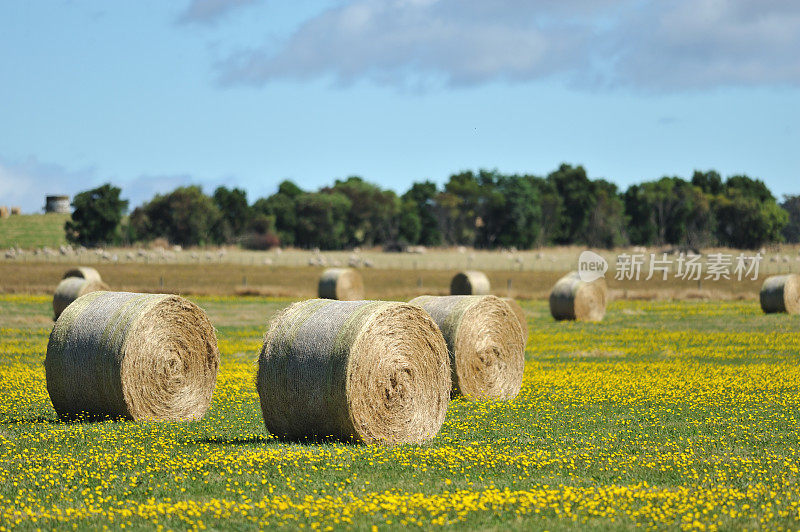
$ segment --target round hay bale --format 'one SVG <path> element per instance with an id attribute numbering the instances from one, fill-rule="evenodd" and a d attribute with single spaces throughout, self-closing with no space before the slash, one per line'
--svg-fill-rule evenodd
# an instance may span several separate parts
<path id="1" fill-rule="evenodd" d="M 602 278 L 588 283 L 581 280 L 577 272 L 570 272 L 557 281 L 552 290 L 549 297 L 549 305 L 552 316 L 557 320 L 601 321 L 605 314 L 607 298 L 607 290 L 605 282 Z"/>
<path id="2" fill-rule="evenodd" d="M 67 307 L 56 322 L 49 339 L 45 361 L 47 389 L 56 412 L 61 419 L 119 417 L 128 419 L 179 420 L 194 420 L 202 418 L 210 405 L 220 360 L 214 328 L 203 310 L 187 300 L 174 295 L 119 292 L 93 292 L 79 298 Z"/>
<path id="3" fill-rule="evenodd" d="M 449 402 L 450 370 L 446 344 L 434 321 L 418 307 L 403 303 L 372 301 L 343 302 L 320 299 L 313 299 L 292 305 L 273 318 L 259 357 L 257 388 L 266 429 L 279 438 L 289 440 L 334 438 L 339 440 L 389 444 L 417 443 L 432 439 L 442 427 Z"/>
<path id="4" fill-rule="evenodd" d="M 796 314 L 800 313 L 800 275 L 793 274 L 771 276 L 764 280 L 760 293 L 760 302 L 762 310 L 766 313 L 770 313 L 785 312 L 791 314 Z"/>
<path id="5" fill-rule="evenodd" d="M 500 298 L 510 306 L 512 311 L 517 318 L 522 328 L 523 332 L 523 337 L 527 343 L 528 334 L 528 330 L 527 319 L 524 311 L 521 306 L 514 298 L 508 297 Z"/>
<path id="6" fill-rule="evenodd" d="M 418 305 L 428 312 L 440 328 L 447 343 L 450 358 L 452 387 L 454 393 L 477 399 L 512 399 L 519 393 L 523 379 L 525 342 L 522 329 L 510 306 L 495 296 L 421 296 L 410 300 L 411 304 Z"/>
<path id="7" fill-rule="evenodd" d="M 89 280 L 77 277 L 69 277 L 62 280 L 56 288 L 53 299 L 54 320 L 58 318 L 67 306 L 79 297 L 88 293 L 98 291 L 105 291 L 109 289 L 107 285 L 101 281 Z"/>
<path id="8" fill-rule="evenodd" d="M 81 266 L 83 267 L 78 267 L 68 270 L 61 279 L 66 279 L 72 277 L 82 278 L 88 280 L 92 280 L 97 282 L 101 282 L 102 278 L 97 270 L 91 267 Z"/>
<path id="9" fill-rule="evenodd" d="M 486 274 L 480 271 L 464 271 L 456 274 L 451 280 L 450 291 L 451 295 L 488 295 L 490 292 L 490 283 Z"/>
<path id="10" fill-rule="evenodd" d="M 364 287 L 361 275 L 358 271 L 348 268 L 331 268 L 325 270 L 321 275 L 318 286 L 318 292 L 319 298 L 349 301 L 364 300 Z"/>

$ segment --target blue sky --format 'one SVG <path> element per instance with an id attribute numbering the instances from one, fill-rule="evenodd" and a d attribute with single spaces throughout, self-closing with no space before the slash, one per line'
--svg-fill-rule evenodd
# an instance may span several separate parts
<path id="1" fill-rule="evenodd" d="M 800 193 L 800 6 L 796 0 L 497 0 L 490 2 L 470 0 L 217 0 L 113 2 L 77 1 L 5 2 L 0 5 L 0 205 L 21 205 L 26 212 L 40 211 L 45 193 L 74 193 L 111 180 L 134 205 L 182 184 L 201 184 L 208 191 L 221 184 L 246 188 L 251 200 L 273 193 L 281 179 L 291 179 L 310 190 L 354 174 L 401 192 L 417 179 L 444 183 L 450 174 L 465 169 L 491 168 L 544 175 L 563 162 L 585 165 L 591 177 L 603 177 L 624 186 L 666 175 L 690 176 L 693 170 L 714 168 L 724 175 L 743 173 L 763 179 L 777 195 Z"/>

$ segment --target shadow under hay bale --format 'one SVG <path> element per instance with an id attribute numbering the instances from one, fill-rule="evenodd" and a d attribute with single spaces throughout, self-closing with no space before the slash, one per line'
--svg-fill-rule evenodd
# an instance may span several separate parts
<path id="1" fill-rule="evenodd" d="M 110 289 L 103 281 L 89 280 L 78 277 L 69 277 L 62 280 L 57 287 L 54 293 L 53 300 L 54 321 L 58 318 L 67 306 L 81 296 L 96 291 L 106 291 Z"/>
<path id="2" fill-rule="evenodd" d="M 457 273 L 452 279 L 450 286 L 450 295 L 488 295 L 490 292 L 490 283 L 486 274 L 480 271 L 466 271 Z"/>
<path id="3" fill-rule="evenodd" d="M 98 271 L 95 268 L 83 266 L 79 267 L 73 268 L 67 271 L 61 279 L 66 279 L 72 277 L 85 279 L 98 282 L 102 282 L 102 279 Z"/>
<path id="4" fill-rule="evenodd" d="M 419 443 L 433 438 L 442 427 L 449 402 L 450 370 L 446 344 L 434 321 L 418 307 L 402 303 L 371 301 L 346 302 L 314 299 L 291 305 L 272 320 L 259 359 L 257 386 L 265 426 L 276 437 L 292 441 L 327 439 L 386 444 Z"/>
<path id="5" fill-rule="evenodd" d="M 61 419 L 115 418 L 165 420 L 196 420 L 202 418 L 209 406 L 215 385 L 219 362 L 219 353 L 214 329 L 204 311 L 189 301 L 174 295 L 118 292 L 93 292 L 79 298 L 67 307 L 56 322 L 49 339 L 45 361 L 47 389 L 56 412 Z"/>
<path id="6" fill-rule="evenodd" d="M 348 268 L 331 268 L 325 270 L 320 277 L 318 287 L 318 296 L 322 299 L 328 299 L 349 301 L 364 300 L 364 288 L 362 276 L 358 271 Z"/>
<path id="7" fill-rule="evenodd" d="M 523 378 L 525 341 L 520 323 L 509 305 L 495 296 L 432 296 L 426 295 L 412 299 L 410 303 L 421 307 L 430 314 L 441 330 L 447 343 L 452 371 L 451 378 L 454 393 L 477 399 L 512 399 L 519 393 Z"/>
<path id="8" fill-rule="evenodd" d="M 791 314 L 796 314 L 800 313 L 800 275 L 793 274 L 771 276 L 764 280 L 760 293 L 760 304 L 764 313 L 774 313 L 783 312 Z"/>
<path id="9" fill-rule="evenodd" d="M 601 321 L 605 315 L 607 300 L 607 288 L 603 278 L 588 283 L 581 280 L 577 272 L 570 272 L 557 281 L 552 290 L 549 297 L 550 312 L 555 320 Z"/>

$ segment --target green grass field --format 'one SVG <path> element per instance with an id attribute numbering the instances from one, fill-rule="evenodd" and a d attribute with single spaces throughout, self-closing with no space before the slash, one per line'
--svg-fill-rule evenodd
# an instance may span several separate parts
<path id="1" fill-rule="evenodd" d="M 762 315 L 756 302 L 615 302 L 600 324 L 554 323 L 543 301 L 524 302 L 531 330 L 522 392 L 515 401 L 494 403 L 453 401 L 440 434 L 429 444 L 388 448 L 347 444 L 288 444 L 275 441 L 263 427 L 254 385 L 255 361 L 268 318 L 289 300 L 224 297 L 195 297 L 217 326 L 223 360 L 212 406 L 204 420 L 192 423 L 114 422 L 62 423 L 57 420 L 46 391 L 43 362 L 51 321 L 50 298 L 45 296 L 2 295 L 0 303 L 0 529 L 95 529 L 109 527 L 237 530 L 282 525 L 292 528 L 369 530 L 450 525 L 459 530 L 598 529 L 797 529 L 800 525 L 800 337 L 798 316 Z"/>
<path id="2" fill-rule="evenodd" d="M 52 214 L 15 215 L 5 219 L 0 219 L 0 249 L 14 247 L 27 249 L 45 246 L 56 248 L 67 243 L 65 237 L 64 224 L 71 216 L 67 214 Z"/>

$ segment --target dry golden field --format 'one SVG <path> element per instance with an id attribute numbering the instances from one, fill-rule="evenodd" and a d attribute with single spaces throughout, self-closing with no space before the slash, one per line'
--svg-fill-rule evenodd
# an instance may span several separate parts
<path id="1" fill-rule="evenodd" d="M 456 272 L 467 269 L 486 271 L 496 295 L 529 298 L 545 298 L 553 284 L 565 272 L 576 269 L 581 246 L 522 251 L 483 251 L 467 249 L 433 249 L 420 253 L 386 253 L 376 250 L 325 252 L 289 249 L 260 252 L 235 249 L 164 249 L 122 248 L 87 250 L 69 248 L 8 251 L 0 255 L 0 293 L 25 293 L 50 294 L 66 269 L 77 264 L 96 267 L 113 289 L 191 294 L 254 295 L 303 298 L 315 296 L 317 280 L 325 267 L 355 265 L 364 277 L 367 299 L 407 299 L 423 293 L 443 294 L 447 292 L 450 280 Z M 667 281 L 662 281 L 658 274 L 646 281 L 651 252 L 659 260 L 666 249 L 629 248 L 597 252 L 610 263 L 606 278 L 613 299 L 703 299 L 734 300 L 755 298 L 765 276 L 778 273 L 800 272 L 800 253 L 797 246 L 782 246 L 763 251 L 757 279 L 729 279 L 692 281 L 676 278 L 676 253 L 666 255 L 672 264 Z M 615 280 L 615 263 L 621 254 L 638 254 L 644 257 L 641 280 Z M 755 256 L 757 250 L 704 249 L 702 261 L 706 269 L 712 254 Z"/>
<path id="2" fill-rule="evenodd" d="M 315 266 L 286 267 L 225 263 L 201 264 L 159 264 L 120 263 L 94 265 L 111 288 L 115 290 L 207 295 L 255 295 L 303 298 L 316 296 L 317 281 L 324 268 Z M 722 300 L 753 299 L 757 297 L 762 280 L 727 280 L 698 282 L 677 280 L 617 281 L 612 278 L 607 279 L 612 297 L 618 299 L 718 299 Z M 367 299 L 406 299 L 422 294 L 444 294 L 448 292 L 450 280 L 457 270 L 362 269 Z M 0 293 L 51 294 L 70 263 L 23 263 L 0 262 Z M 545 298 L 555 281 L 566 271 L 508 271 L 486 270 L 495 294 L 530 299 Z"/>

